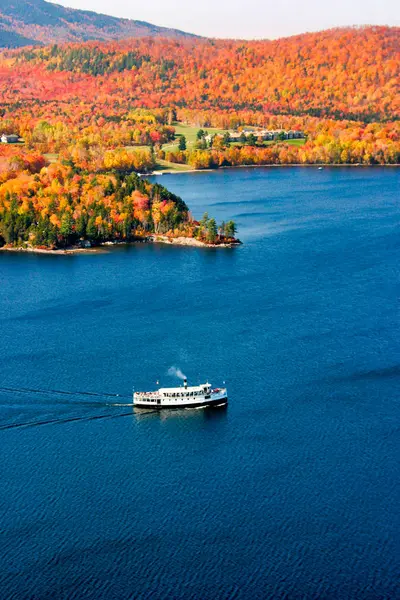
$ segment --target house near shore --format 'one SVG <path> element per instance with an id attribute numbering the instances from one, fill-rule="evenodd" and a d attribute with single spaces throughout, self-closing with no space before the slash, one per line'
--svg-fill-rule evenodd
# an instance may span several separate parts
<path id="1" fill-rule="evenodd" d="M 3 134 L 0 139 L 1 141 L 1 143 L 8 144 L 17 143 L 19 140 L 19 136 L 15 134 L 9 134 L 11 135 Z"/>

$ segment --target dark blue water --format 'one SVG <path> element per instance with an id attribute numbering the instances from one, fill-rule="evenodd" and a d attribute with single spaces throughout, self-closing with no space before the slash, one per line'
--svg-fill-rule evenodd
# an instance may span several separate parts
<path id="1" fill-rule="evenodd" d="M 400 171 L 393 169 L 244 169 L 210 173 L 163 176 L 162 183 L 185 198 L 197 218 L 206 210 L 220 219 L 236 218 L 244 247 L 222 250 L 141 245 L 96 255 L 55 256 L 0 254 L 0 442 L 1 446 L 0 527 L 0 598 L 5 599 L 134 599 L 398 598 L 399 546 L 398 466 L 400 375 L 399 301 L 400 291 Z M 129 404 L 132 386 L 149 390 L 159 383 L 174 384 L 165 372 L 172 364 L 180 367 L 194 384 L 207 378 L 215 385 L 227 381 L 230 399 L 227 411 L 192 411 L 134 414 Z"/>

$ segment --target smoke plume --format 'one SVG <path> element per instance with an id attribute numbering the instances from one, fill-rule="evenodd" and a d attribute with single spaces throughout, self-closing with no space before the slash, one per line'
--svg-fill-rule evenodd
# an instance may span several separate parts
<path id="1" fill-rule="evenodd" d="M 174 366 L 171 366 L 168 370 L 168 375 L 173 376 L 175 376 L 183 380 L 187 378 L 186 377 L 184 373 L 178 368 Z"/>

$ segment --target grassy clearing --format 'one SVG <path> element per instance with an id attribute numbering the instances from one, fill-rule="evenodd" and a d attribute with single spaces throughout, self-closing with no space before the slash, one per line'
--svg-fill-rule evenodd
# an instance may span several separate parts
<path id="1" fill-rule="evenodd" d="M 159 170 L 165 170 L 174 171 L 178 172 L 190 170 L 194 168 L 189 165 L 183 164 L 178 164 L 163 160 L 159 159 L 157 159 L 157 165 L 155 169 L 156 171 Z"/>
<path id="2" fill-rule="evenodd" d="M 179 139 L 181 136 L 185 136 L 187 144 L 187 148 L 190 149 L 192 148 L 197 140 L 197 133 L 201 127 L 175 123 L 172 125 L 175 129 L 176 136 L 176 140 L 170 143 L 163 145 L 163 149 L 166 151 L 177 151 L 178 149 Z M 203 127 L 202 129 L 206 131 L 210 134 L 224 134 L 227 130 L 212 128 Z"/>
<path id="3" fill-rule="evenodd" d="M 287 140 L 286 143 L 290 145 L 299 147 L 304 145 L 306 143 L 306 139 L 302 138 L 304 139 L 297 139 Z"/>

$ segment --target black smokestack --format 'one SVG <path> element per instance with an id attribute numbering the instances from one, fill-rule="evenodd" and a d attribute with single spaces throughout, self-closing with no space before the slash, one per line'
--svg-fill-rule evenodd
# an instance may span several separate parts
<path id="1" fill-rule="evenodd" d="M 187 379 L 185 376 L 184 381 L 184 387 L 187 388 L 188 387 L 187 383 Z"/>

